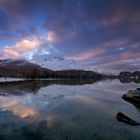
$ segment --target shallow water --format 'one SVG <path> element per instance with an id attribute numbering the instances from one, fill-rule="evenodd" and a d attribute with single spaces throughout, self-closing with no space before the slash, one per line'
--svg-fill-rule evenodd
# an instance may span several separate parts
<path id="1" fill-rule="evenodd" d="M 140 112 L 138 108 L 127 102 L 120 97 L 128 91 L 128 90 L 133 89 L 140 87 L 140 84 L 132 83 L 122 83 L 118 80 L 105 80 L 107 81 L 89 82 L 82 82 L 62 81 L 64 82 L 55 81 L 23 82 L 18 83 L 4 84 L 0 85 L 0 140 L 140 140 L 140 126 L 134 126 L 128 125 L 122 122 L 117 121 L 116 116 L 119 111 L 123 112 L 123 113 L 137 121 L 140 122 Z"/>

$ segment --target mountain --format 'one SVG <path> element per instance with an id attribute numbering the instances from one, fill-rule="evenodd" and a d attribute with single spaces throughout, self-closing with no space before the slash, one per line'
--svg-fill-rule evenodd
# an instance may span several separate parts
<path id="1" fill-rule="evenodd" d="M 35 71 L 39 73 L 42 72 L 46 71 L 50 72 L 52 70 L 42 68 L 42 67 L 36 64 L 35 64 L 23 59 L 2 59 L 4 60 L 0 60 L 0 74 L 1 76 L 12 77 L 23 77 L 23 74 L 25 77 L 25 74 L 28 74 L 32 72 L 33 74 L 33 70 L 35 73 Z"/>
<path id="2" fill-rule="evenodd" d="M 103 75 L 99 73 L 91 71 L 79 70 L 78 69 L 76 70 L 74 66 L 75 66 L 75 62 L 70 60 L 66 61 L 60 57 L 56 57 L 52 59 L 51 56 L 49 59 L 44 57 L 42 61 L 42 56 L 39 60 L 40 64 L 41 63 L 40 65 L 33 63 L 23 59 L 6 59 L 0 60 L 0 77 L 12 77 L 17 78 L 15 77 L 22 78 L 29 78 L 33 79 L 42 78 L 68 78 L 66 79 L 74 78 L 78 79 L 85 78 L 90 78 L 99 79 L 103 77 Z M 65 70 L 51 70 L 44 67 L 49 67 L 49 69 L 51 64 L 51 66 L 54 66 L 58 69 L 58 68 L 65 69 Z M 66 67 L 57 67 L 59 66 L 56 62 L 62 62 L 61 66 L 68 66 Z M 56 64 L 54 64 L 55 61 Z M 73 69 L 70 68 L 74 67 L 73 68 Z M 48 65 L 49 63 L 50 65 Z M 42 64 L 42 68 L 41 66 Z M 67 71 L 66 69 L 67 67 Z"/>
<path id="3" fill-rule="evenodd" d="M 45 55 L 41 55 L 39 56 L 35 58 L 34 58 L 32 62 L 33 62 L 41 66 L 41 67 L 48 68 L 52 70 L 65 70 L 78 69 L 82 69 L 82 65 L 81 65 L 75 61 L 70 59 L 65 59 L 64 57 L 60 56 Z"/>

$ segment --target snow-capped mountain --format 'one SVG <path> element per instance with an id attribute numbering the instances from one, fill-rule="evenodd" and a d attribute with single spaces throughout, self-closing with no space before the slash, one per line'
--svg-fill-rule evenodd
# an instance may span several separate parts
<path id="1" fill-rule="evenodd" d="M 82 66 L 80 65 L 81 64 L 73 60 L 69 59 L 65 59 L 64 57 L 60 56 L 44 55 L 38 55 L 38 56 L 34 58 L 31 62 L 35 63 L 39 65 L 44 68 L 47 68 L 53 70 L 62 70 L 77 69 L 82 69 Z"/>
<path id="2" fill-rule="evenodd" d="M 14 68 L 18 68 L 22 70 L 23 69 L 29 68 L 28 69 L 31 67 L 41 67 L 39 66 L 40 65 L 34 64 L 30 62 L 25 59 L 12 59 L 8 58 L 10 59 L 4 59 L 0 60 L 0 68 L 12 68 L 10 69 Z"/>
<path id="3" fill-rule="evenodd" d="M 36 62 L 36 64 L 32 62 L 30 62 L 26 60 L 12 59 L 8 59 L 0 60 L 0 77 L 4 77 L 25 78 L 64 78 L 68 78 L 72 77 L 74 78 L 83 77 L 84 79 L 85 75 L 87 77 L 97 77 L 101 78 L 101 74 L 98 73 L 93 71 L 84 71 L 80 65 L 79 65 L 73 60 L 65 60 L 64 58 L 56 56 L 54 57 L 51 56 L 47 57 L 44 55 L 40 57 L 37 57 Z"/>
<path id="4" fill-rule="evenodd" d="M 28 73 L 34 70 L 34 69 L 38 70 L 43 71 L 45 70 L 40 66 L 36 64 L 30 62 L 24 59 L 2 59 L 4 60 L 0 60 L 0 76 L 5 76 L 3 75 L 9 76 L 13 76 L 13 77 L 22 75 L 24 73 Z M 45 69 L 46 70 L 50 71 L 51 70 Z"/>

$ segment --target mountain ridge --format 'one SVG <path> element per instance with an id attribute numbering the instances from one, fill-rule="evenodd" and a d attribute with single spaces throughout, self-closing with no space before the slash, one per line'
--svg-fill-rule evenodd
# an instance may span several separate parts
<path id="1" fill-rule="evenodd" d="M 48 68 L 52 70 L 66 70 L 75 69 L 79 70 L 77 69 L 82 69 L 82 65 L 81 65 L 74 60 L 72 59 L 65 59 L 64 57 L 60 56 L 44 55 L 39 55 L 39 56 L 30 61 L 31 62 L 35 63 L 41 66 L 41 67 Z"/>
<path id="2" fill-rule="evenodd" d="M 0 77 L 15 77 L 34 78 L 32 79 L 37 78 L 89 78 L 102 77 L 102 74 L 92 71 L 87 71 L 80 69 L 70 69 L 56 70 L 52 70 L 41 66 L 35 63 L 32 63 L 26 60 L 21 59 L 2 59 L 4 60 L 0 60 Z"/>

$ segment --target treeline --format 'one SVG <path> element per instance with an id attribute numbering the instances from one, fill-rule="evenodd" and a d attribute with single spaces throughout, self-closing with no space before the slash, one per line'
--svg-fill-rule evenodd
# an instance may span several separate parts
<path id="1" fill-rule="evenodd" d="M 122 71 L 119 75 L 119 77 L 125 77 L 123 78 L 127 77 L 126 78 L 130 77 L 135 78 L 140 78 L 140 71 L 129 72 L 125 71 L 123 73 Z"/>
<path id="2" fill-rule="evenodd" d="M 132 82 L 136 83 L 140 83 L 140 71 L 129 72 L 125 71 L 123 72 L 121 72 L 118 77 L 119 77 L 119 78 L 122 83 L 128 83 Z"/>
<path id="3" fill-rule="evenodd" d="M 101 78 L 102 76 L 101 74 L 93 72 L 93 71 L 76 70 L 66 70 L 58 71 L 54 71 L 42 70 L 44 71 L 36 70 L 35 69 L 29 72 L 24 73 L 22 76 L 23 77 L 35 79 L 42 78 L 80 78 L 78 79 L 85 78 L 96 78 L 94 77 L 98 78 Z"/>
<path id="4" fill-rule="evenodd" d="M 53 76 L 57 78 L 93 78 L 97 77 L 98 78 L 102 77 L 102 75 L 98 73 L 91 71 L 77 70 L 64 70 L 60 71 L 53 71 Z"/>
<path id="5" fill-rule="evenodd" d="M 28 79 L 28 78 L 32 79 L 49 78 L 80 78 L 78 79 L 85 78 L 101 78 L 104 76 L 100 74 L 92 71 L 76 70 L 67 70 L 57 71 L 53 71 L 48 69 L 42 68 L 36 68 L 38 67 L 26 70 L 17 70 L 19 71 L 11 69 L 10 71 L 5 69 L 1 73 L 1 69 L 0 72 L 0 77 L 10 77 L 23 78 Z"/>

